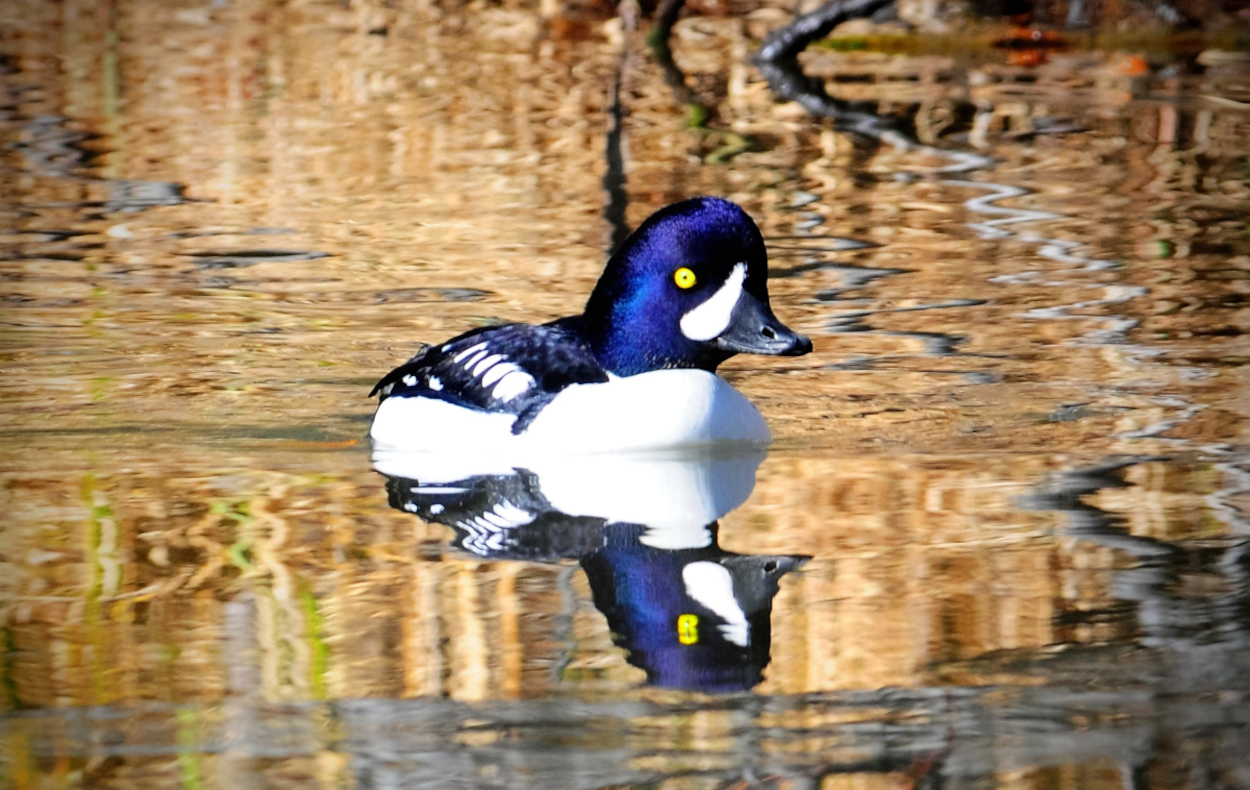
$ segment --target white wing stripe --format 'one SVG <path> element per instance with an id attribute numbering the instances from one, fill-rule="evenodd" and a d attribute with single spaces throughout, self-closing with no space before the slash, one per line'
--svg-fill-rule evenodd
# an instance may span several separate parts
<path id="1" fill-rule="evenodd" d="M 477 351 L 472 355 L 468 357 L 461 363 L 465 369 L 472 369 L 470 368 L 489 353 L 484 349 L 482 349 Z"/>
<path id="2" fill-rule="evenodd" d="M 484 350 L 487 344 L 483 342 L 473 346 L 465 350 L 460 352 L 453 357 L 453 362 L 460 362 L 465 358 Z"/>
<path id="3" fill-rule="evenodd" d="M 504 359 L 502 355 L 495 354 L 486 357 L 477 362 L 471 370 L 471 374 L 476 377 L 487 371 L 490 368 Z"/>
<path id="4" fill-rule="evenodd" d="M 515 372 L 521 372 L 517 366 L 508 362 L 500 362 L 486 372 L 482 379 L 482 386 L 489 387 L 508 373 Z"/>
<path id="5" fill-rule="evenodd" d="M 493 397 L 505 403 L 509 402 L 529 390 L 536 383 L 531 376 L 521 371 L 509 371 L 495 386 L 492 392 Z"/>

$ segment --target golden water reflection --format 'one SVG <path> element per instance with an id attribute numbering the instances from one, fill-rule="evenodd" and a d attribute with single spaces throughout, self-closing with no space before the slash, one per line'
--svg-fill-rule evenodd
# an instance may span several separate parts
<path id="1" fill-rule="evenodd" d="M 1065 52 L 1033 70 L 948 57 L 812 52 L 803 61 L 835 94 L 913 118 L 920 147 L 866 144 L 774 101 L 746 57 L 789 8 L 681 20 L 673 54 L 715 116 L 709 129 L 689 129 L 658 68 L 635 41 L 625 77 L 628 221 L 691 193 L 723 194 L 744 204 L 770 239 L 775 311 L 816 343 L 814 354 L 796 360 L 734 359 L 724 373 L 762 408 L 778 439 L 744 505 L 719 518 L 718 548 L 737 555 L 810 557 L 778 580 L 764 680 L 749 693 L 711 696 L 653 687 L 615 639 L 576 558 L 489 559 L 453 546 L 453 531 L 392 508 L 364 445 L 369 385 L 417 345 L 493 320 L 545 320 L 579 310 L 599 271 L 610 230 L 601 218 L 607 87 L 620 61 L 620 29 L 586 11 L 571 29 L 518 5 L 458 10 L 415 4 L 13 2 L 4 7 L 0 314 L 3 634 L 4 776 L 17 787 L 414 786 L 910 787 L 941 784 L 1085 787 L 1247 786 L 1247 402 L 1246 69 L 1236 59 L 1139 73 L 1126 53 Z M 988 157 L 977 169 L 946 173 L 957 153 Z"/>
<path id="2" fill-rule="evenodd" d="M 639 678 L 610 643 L 606 625 L 592 605 L 584 577 L 568 562 L 490 561 L 448 546 L 446 529 L 388 509 L 375 473 L 314 475 L 238 472 L 197 478 L 91 474 L 67 489 L 64 481 L 26 477 L 9 482 L 7 512 L 30 527 L 19 544 L 17 592 L 10 609 L 15 700 L 23 707 L 112 704 L 122 700 L 216 700 L 226 693 L 230 668 L 225 611 L 242 595 L 257 622 L 260 692 L 272 702 L 331 697 L 436 695 L 469 700 L 630 689 Z M 721 521 L 719 543 L 740 554 L 806 554 L 811 560 L 782 580 L 773 621 L 773 658 L 763 692 L 786 693 L 933 684 L 964 659 L 1010 650 L 1134 639 L 1140 631 L 1131 613 L 1065 625 L 1062 615 L 1114 606 L 1114 573 L 1129 564 L 1114 552 L 1066 535 L 1063 512 L 1019 507 L 1050 470 L 1035 460 L 997 477 L 965 459 L 911 458 L 876 460 L 774 456 L 763 463 L 752 499 Z M 1106 510 L 1129 521 L 1128 534 L 1175 542 L 1217 538 L 1227 527 L 1200 491 L 1222 477 L 1212 466 L 1155 463 L 1128 470 L 1139 479 Z"/>

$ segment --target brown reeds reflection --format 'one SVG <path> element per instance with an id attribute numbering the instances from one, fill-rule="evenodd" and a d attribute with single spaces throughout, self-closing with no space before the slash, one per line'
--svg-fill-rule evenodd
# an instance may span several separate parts
<path id="1" fill-rule="evenodd" d="M 9 535 L 5 554 L 22 559 L 8 579 L 9 691 L 12 706 L 105 705 L 128 700 L 220 700 L 227 696 L 233 672 L 255 677 L 252 692 L 271 702 L 348 697 L 446 696 L 467 701 L 629 691 L 640 678 L 612 642 L 582 573 L 573 564 L 489 561 L 448 548 L 446 530 L 387 510 L 376 476 L 246 475 L 199 480 L 99 475 L 75 485 L 31 478 L 9 485 L 7 512 L 46 526 Z M 722 521 L 721 543 L 740 554 L 809 553 L 813 559 L 783 580 L 772 611 L 773 655 L 763 692 L 786 693 L 975 681 L 979 676 L 944 671 L 974 657 L 1059 644 L 1132 641 L 1139 627 L 1133 606 L 1116 602 L 1115 573 L 1130 566 L 1111 549 L 1065 534 L 1063 518 L 1054 511 L 1025 509 L 1021 502 L 1053 468 L 1043 460 L 1020 459 L 1010 477 L 994 477 L 970 459 L 780 458 L 765 462 L 751 500 Z M 1130 486 L 1091 499 L 1125 520 L 1128 535 L 1172 541 L 1217 540 L 1231 529 L 1200 485 L 1218 490 L 1225 482 L 1219 469 L 1154 462 L 1129 469 Z M 243 607 L 247 634 L 227 634 L 228 607 Z M 1121 612 L 1083 622 L 1064 613 Z"/>
<path id="2" fill-rule="evenodd" d="M 266 753 L 279 758 L 283 776 L 347 776 L 341 753 L 353 752 L 353 765 L 395 759 L 392 742 L 415 756 L 453 741 L 488 761 L 520 710 L 483 706 L 514 700 L 566 700 L 575 707 L 542 713 L 552 732 L 592 754 L 608 754 L 628 731 L 628 776 L 735 771 L 767 754 L 785 771 L 832 770 L 881 745 L 856 729 L 903 716 L 889 748 L 861 780 L 875 786 L 981 745 L 936 733 L 964 732 L 963 716 L 1058 719 L 1079 696 L 1057 688 L 1054 701 L 1008 690 L 1071 677 L 1108 693 L 1079 717 L 1136 717 L 1141 695 L 1114 696 L 1125 681 L 1168 670 L 1138 646 L 1142 632 L 1167 637 L 1146 615 L 1166 600 L 1124 598 L 1134 563 L 1078 530 L 1069 513 L 1099 518 L 1128 540 L 1168 539 L 1197 553 L 1175 567 L 1185 581 L 1177 606 L 1194 605 L 1232 593 L 1231 624 L 1247 604 L 1230 565 L 1221 575 L 1194 562 L 1240 529 L 1218 494 L 1243 484 L 1218 467 L 1133 461 L 1064 490 L 1063 475 L 1044 459 L 1022 457 L 1010 474 L 996 477 L 968 458 L 781 457 L 764 462 L 752 499 L 722 524 L 723 543 L 743 552 L 808 551 L 814 558 L 784 578 L 772 606 L 772 659 L 755 702 L 693 707 L 672 692 L 640 690 L 641 673 L 613 643 L 582 572 L 573 565 L 484 560 L 449 547 L 451 532 L 386 508 L 378 475 L 342 469 L 317 475 L 240 473 L 197 479 L 98 474 L 75 485 L 30 476 L 10 483 L 6 510 L 46 525 L 5 541 L 5 555 L 25 558 L 8 582 L 6 687 L 10 709 L 76 706 L 119 711 L 89 726 L 160 754 L 168 743 L 199 743 L 209 752 L 195 758 L 125 758 L 134 777 L 194 770 L 203 778 L 263 773 Z M 46 716 L 14 721 L 31 745 L 9 742 L 18 755 L 44 755 L 53 733 L 75 755 L 83 726 Z M 1024 765 L 1082 746 L 1053 740 L 1019 752 Z M 405 698 L 449 701 L 429 712 L 385 702 Z M 350 702 L 323 710 L 309 702 L 377 698 L 381 709 Z M 436 761 L 415 773 L 469 770 Z M 561 760 L 563 752 L 539 749 L 524 759 Z M 320 455 L 327 471 L 354 456 Z M 1041 492 L 1090 491 L 1081 501 Z M 749 732 L 774 733 L 751 746 L 741 740 Z M 1118 663 L 1099 660 L 1108 650 L 1125 651 Z M 1002 748 L 1011 748 L 1011 726 L 1003 723 Z M 1174 688 L 1210 681 L 1192 674 Z M 600 758 L 596 770 L 626 770 Z M 999 689 L 983 700 L 977 686 Z M 1171 660 L 1189 655 L 1177 644 Z"/>

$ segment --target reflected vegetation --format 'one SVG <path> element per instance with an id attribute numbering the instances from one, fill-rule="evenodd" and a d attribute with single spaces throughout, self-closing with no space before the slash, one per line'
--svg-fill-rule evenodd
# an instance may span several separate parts
<path id="1" fill-rule="evenodd" d="M 958 17 L 859 20 L 794 57 L 807 103 L 783 101 L 751 57 L 794 10 L 774 3 L 689 8 L 675 20 L 663 59 L 648 54 L 645 18 L 629 24 L 592 5 L 274 2 L 182 3 L 15 0 L 0 9 L 0 437 L 1 774 L 12 787 L 815 787 L 1250 788 L 1250 457 L 1247 453 L 1250 75 L 1235 10 L 1171 9 L 1205 29 L 1073 32 L 1031 61 L 990 45 L 961 52 Z M 609 469 L 419 468 L 372 458 L 364 441 L 376 376 L 421 344 L 501 320 L 540 322 L 578 310 L 615 236 L 662 205 L 697 193 L 730 197 L 753 214 L 770 245 L 773 306 L 816 344 L 798 359 L 735 358 L 722 372 L 761 408 L 777 440 L 768 457 Z M 1048 14 L 1095 24 L 1114 8 L 1071 3 Z M 876 121 L 855 131 L 819 108 L 838 103 Z M 982 19 L 966 40 L 993 42 L 1010 32 Z M 1164 12 L 1127 5 L 1124 18 L 1142 25 Z"/>

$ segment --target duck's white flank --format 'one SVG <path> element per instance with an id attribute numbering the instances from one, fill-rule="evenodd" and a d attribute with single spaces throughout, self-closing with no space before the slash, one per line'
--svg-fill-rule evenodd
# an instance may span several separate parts
<path id="1" fill-rule="evenodd" d="M 516 436 L 511 433 L 514 415 L 476 411 L 435 399 L 394 397 L 384 400 L 375 415 L 370 434 L 378 447 L 409 452 L 456 451 L 475 453 L 591 453 L 642 450 L 733 442 L 763 444 L 772 440 L 767 424 L 751 402 L 717 375 L 701 370 L 660 370 L 595 384 L 570 385 L 539 413 L 527 430 Z"/>

